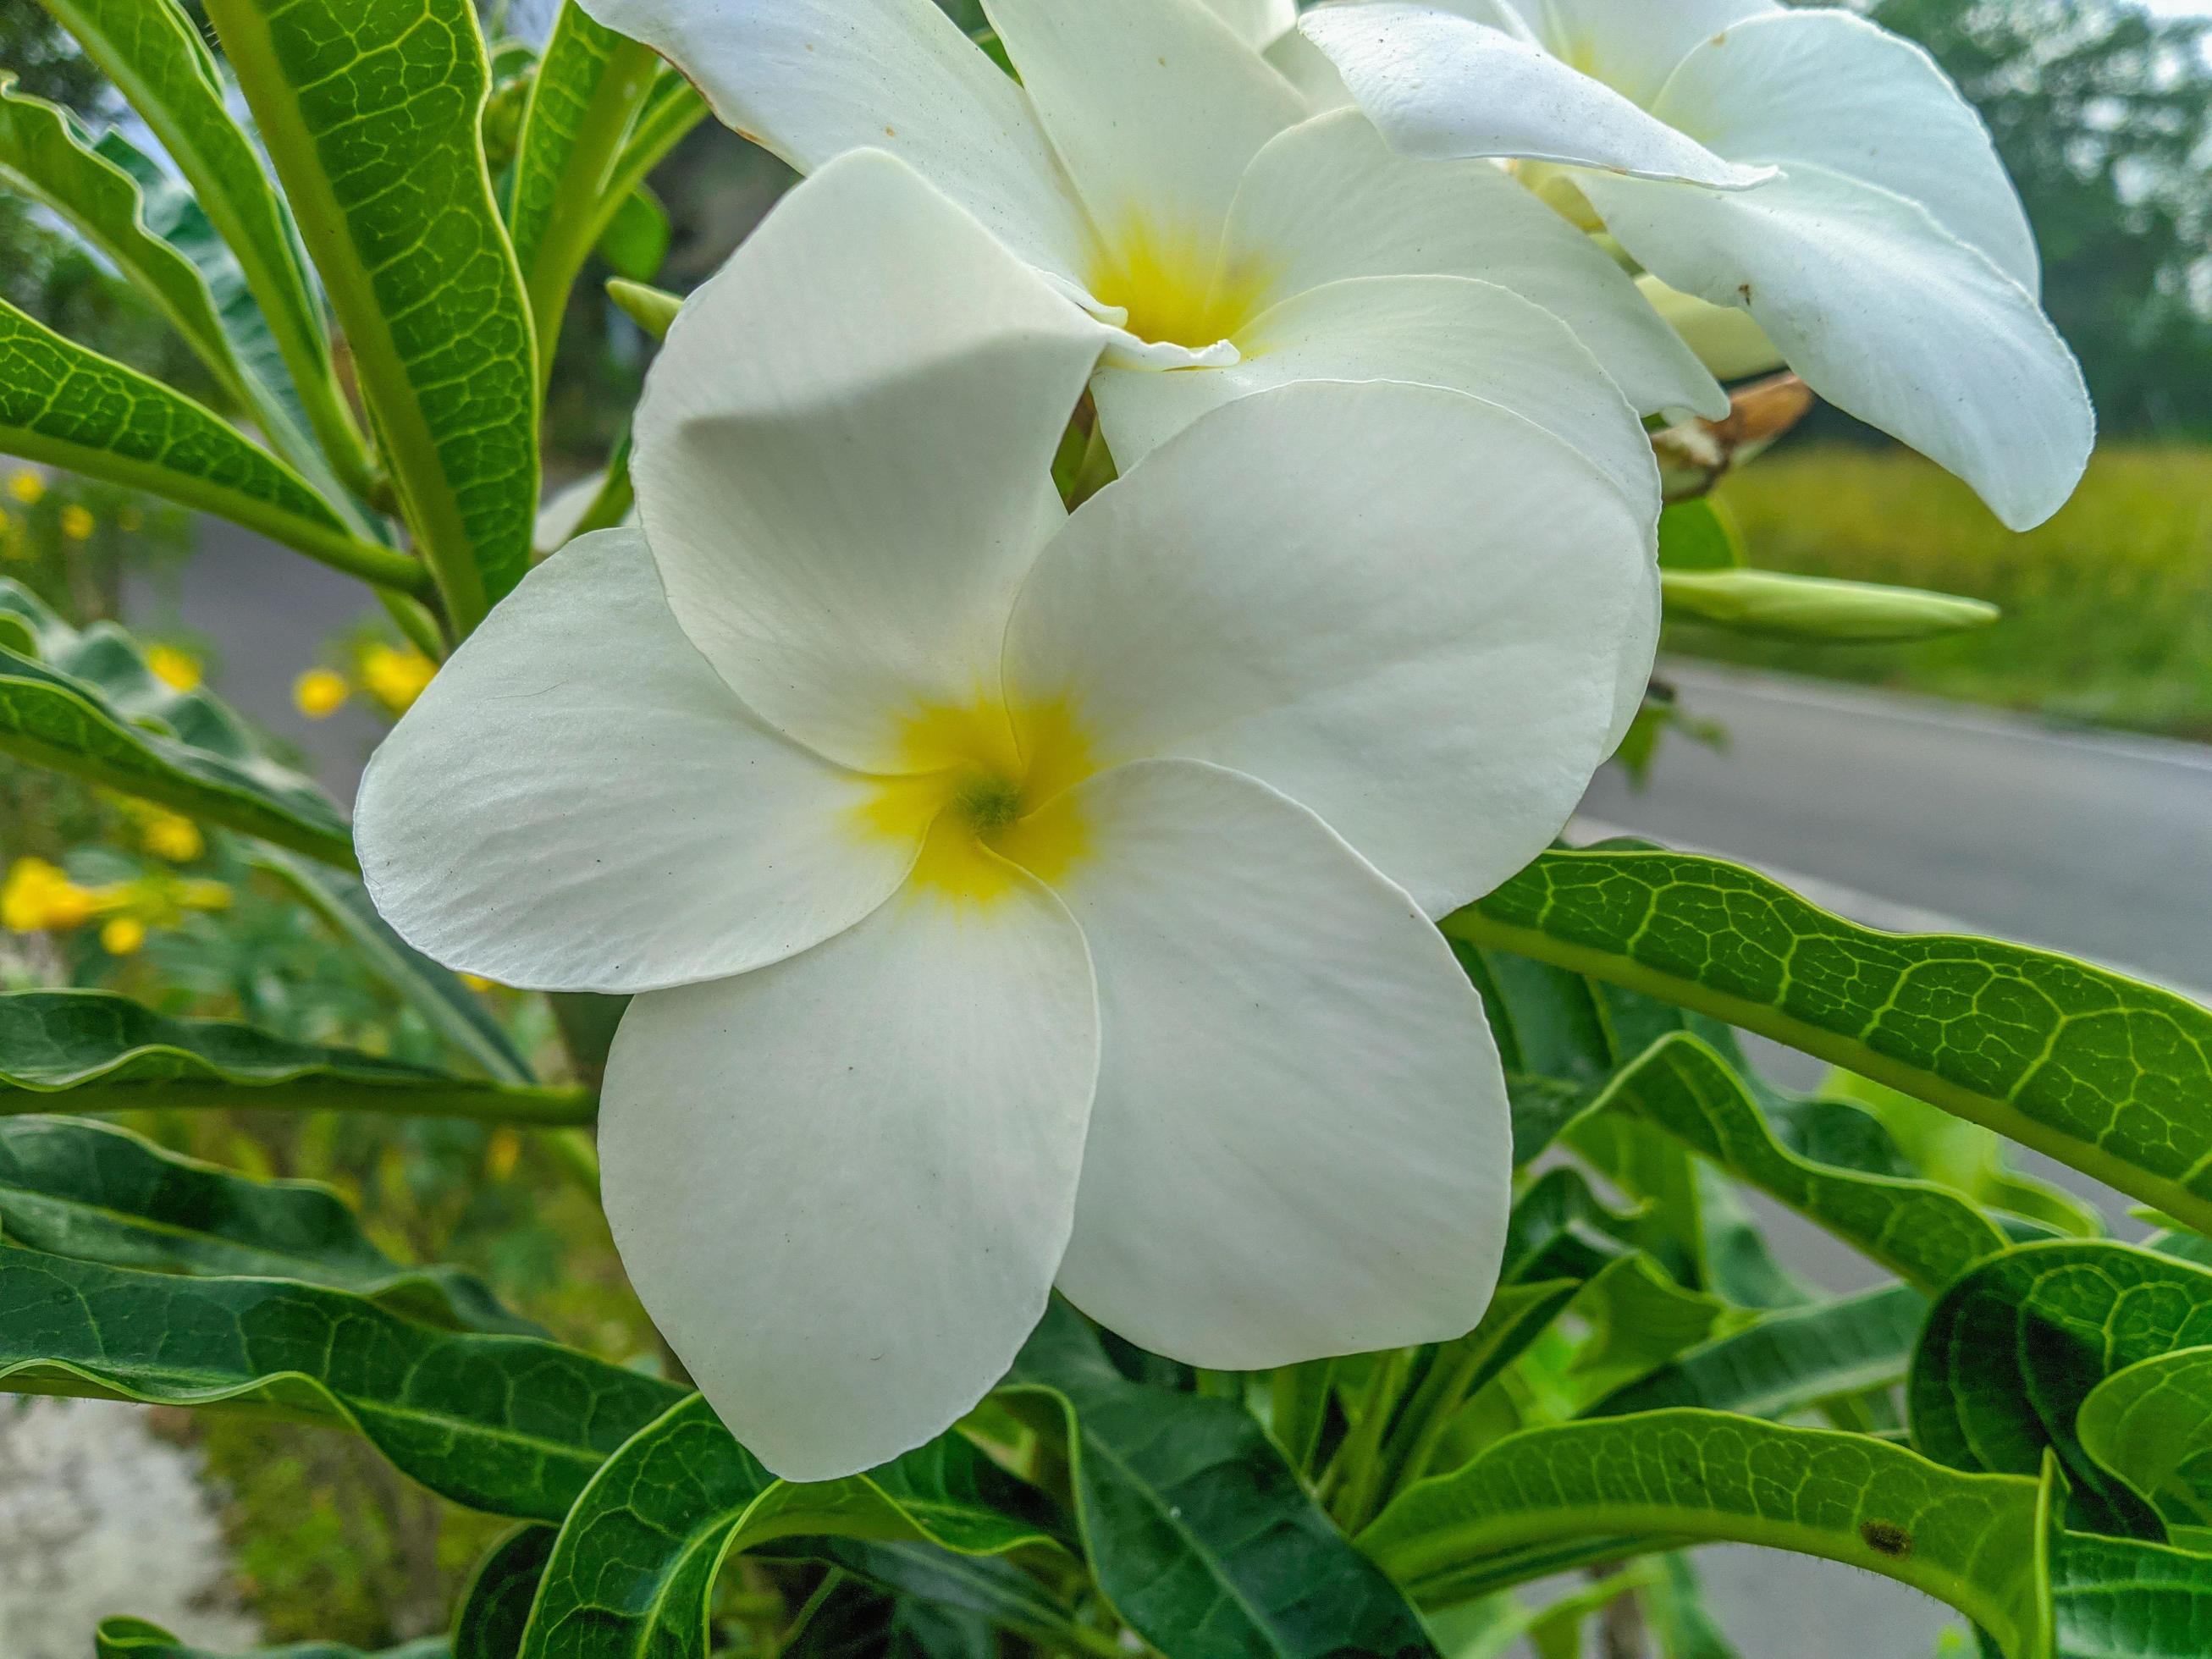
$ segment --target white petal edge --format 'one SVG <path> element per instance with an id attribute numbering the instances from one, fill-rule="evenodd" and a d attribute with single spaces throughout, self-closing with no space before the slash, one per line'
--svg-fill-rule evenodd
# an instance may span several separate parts
<path id="1" fill-rule="evenodd" d="M 1981 118 L 1924 49 L 1846 11 L 1821 9 L 1774 13 L 1729 30 L 1701 45 L 1681 63 L 1655 105 L 1653 112 L 1692 131 L 1713 149 L 1739 161 L 1792 166 L 1808 161 L 1916 201 L 1953 234 L 1981 252 L 2033 296 L 2040 295 L 2041 263 L 2025 210 Z"/>
<path id="2" fill-rule="evenodd" d="M 1018 254 L 1045 269 L 1074 276 L 1087 240 L 1082 211 L 1018 86 L 928 0 L 578 0 L 596 21 L 665 55 L 703 92 L 723 122 L 808 174 L 855 148 L 885 149 L 896 152 L 976 216 Z"/>
<path id="3" fill-rule="evenodd" d="M 2007 526 L 2023 532 L 2051 518 L 2074 493 L 2095 444 L 2095 421 L 2079 364 L 2032 296 L 1982 254 L 1954 237 L 1917 204 L 1873 185 L 1801 163 L 1783 180 L 1741 198 L 1594 176 L 1584 185 L 1620 242 L 1663 282 L 1695 296 L 1747 311 L 1815 392 L 1919 450 L 1972 484 Z"/>
<path id="4" fill-rule="evenodd" d="M 409 942 L 448 966 L 523 988 L 623 994 L 719 978 L 793 955 L 861 921 L 900 885 L 919 848 L 847 830 L 872 787 L 789 742 L 754 719 L 675 624 L 641 536 L 611 530 L 577 540 L 536 569 L 457 652 L 371 760 L 360 792 L 356 834 L 366 882 L 380 912 Z"/>
<path id="5" fill-rule="evenodd" d="M 1612 258 L 1491 161 L 1417 161 L 1397 155 L 1358 111 L 1346 108 L 1309 121 L 1279 136 L 1254 160 L 1231 210 L 1223 265 L 1266 274 L 1277 295 L 1285 297 L 1344 277 L 1430 274 L 1469 276 L 1509 288 L 1559 317 L 1595 355 L 1641 413 L 1686 410 L 1718 419 L 1729 408 L 1724 393 Z"/>
<path id="6" fill-rule="evenodd" d="M 1301 381 L 1392 381 L 1436 386 L 1475 397 L 1516 413 L 1595 462 L 1625 500 L 1646 501 L 1655 526 L 1660 506 L 1659 476 L 1653 447 L 1639 419 L 1594 356 L 1558 318 L 1504 287 L 1457 276 L 1359 276 L 1328 283 L 1285 300 L 1238 333 L 1239 363 L 1207 373 L 1163 374 L 1106 370 L 1094 380 L 1093 391 L 1112 453 L 1127 468 L 1207 412 L 1240 398 Z"/>
<path id="7" fill-rule="evenodd" d="M 1256 49 L 1263 49 L 1295 30 L 1297 18 L 1297 0 L 1205 0 L 1209 8 L 1243 40 Z"/>
<path id="8" fill-rule="evenodd" d="M 1492 157 L 1547 161 L 1647 179 L 1698 183 L 1720 191 L 1751 189 L 1773 175 L 1771 168 L 1744 167 L 1725 160 L 1549 52 L 1504 32 L 1431 7 L 1382 0 L 1377 3 L 1325 7 L 1304 16 L 1300 28 L 1333 61 L 1356 101 L 1401 154 L 1427 160 Z"/>
<path id="9" fill-rule="evenodd" d="M 1781 9 L 1772 0 L 1513 0 L 1533 21 L 1534 33 L 1547 49 L 1603 82 L 1642 106 L 1650 108 L 1681 60 L 1703 42 Z M 1441 0 L 1447 9 L 1459 9 L 1454 0 Z"/>
<path id="10" fill-rule="evenodd" d="M 599 1128 L 606 1210 L 626 1270 L 642 1302 L 724 1422 L 774 1473 L 796 1481 L 840 1479 L 900 1455 L 945 1431 L 1001 1378 L 1044 1310 L 1070 1230 L 1098 1054 L 1095 988 L 1081 933 L 1054 896 L 1021 877 L 988 913 L 905 893 L 851 932 L 787 963 L 737 979 L 640 998 L 625 1016 L 611 1054 Z"/>
<path id="11" fill-rule="evenodd" d="M 1304 100 L 1261 56 L 1200 0 L 1126 0 L 1071 5 L 1065 0 L 983 0 L 983 4 L 1067 171 L 1087 204 L 1105 258 L 1133 235 L 1210 262 L 1237 183 L 1250 159 L 1274 134 L 1305 117 Z"/>
<path id="12" fill-rule="evenodd" d="M 750 708 L 793 738 L 860 770 L 899 770 L 901 719 L 927 705 L 967 705 L 995 681 L 1006 613 L 1037 549 L 1062 516 L 1049 471 L 1060 436 L 1110 334 L 999 246 L 975 220 L 890 155 L 862 151 L 838 160 L 793 192 L 717 276 L 689 300 L 651 374 L 636 417 L 635 476 L 641 514 L 678 623 Z"/>
<path id="13" fill-rule="evenodd" d="M 1609 750 L 1622 687 L 1646 660 L 1656 592 L 1650 503 L 1625 501 L 1595 464 L 1519 416 L 1462 394 L 1413 385 L 1306 383 L 1263 392 L 1213 410 L 1080 508 L 1039 559 L 1007 635 L 1006 680 L 1018 707 L 1065 698 L 1103 766 L 1146 757 L 1206 760 L 1257 776 L 1317 813 L 1433 917 L 1449 913 L 1516 873 L 1558 836 Z"/>
<path id="14" fill-rule="evenodd" d="M 1103 1039 L 1099 1086 L 1061 1289 L 1082 1310 L 1139 1346 L 1193 1364 L 1240 1371 L 1458 1337 L 1480 1321 L 1497 1279 L 1510 1206 L 1511 1133 L 1503 1073 L 1478 995 L 1421 910 L 1305 809 L 1246 776 L 1188 761 L 1133 764 L 1084 783 L 1062 803 L 1091 824 L 1094 851 L 1058 889 L 1085 932 L 1099 980 Z"/>

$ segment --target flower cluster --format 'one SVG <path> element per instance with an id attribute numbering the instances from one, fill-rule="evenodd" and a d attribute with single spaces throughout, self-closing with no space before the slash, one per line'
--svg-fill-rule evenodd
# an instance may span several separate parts
<path id="1" fill-rule="evenodd" d="M 1921 57 L 1856 20 L 1736 0 L 1367 1 L 1297 16 L 1284 0 L 984 0 L 1012 77 L 927 0 L 588 0 L 588 10 L 670 55 L 728 120 L 811 175 L 678 316 L 635 420 L 636 528 L 586 536 L 544 563 L 421 691 L 365 778 L 357 825 L 364 874 L 393 926 L 451 966 L 517 987 L 633 996 L 607 1067 L 600 1127 L 607 1211 L 636 1289 L 717 1411 L 773 1470 L 798 1480 L 849 1474 L 938 1435 L 997 1382 L 1055 1291 L 1133 1342 L 1198 1366 L 1242 1370 L 1458 1336 L 1484 1312 L 1502 1257 L 1512 1161 L 1506 1083 L 1478 998 L 1432 923 L 1507 879 L 1556 837 L 1641 703 L 1657 635 L 1659 470 L 1643 417 L 1725 414 L 1722 386 L 1667 317 L 1728 304 L 1819 388 L 1961 471 L 2016 523 L 2053 511 L 2081 471 L 2091 429 L 2077 373 L 2033 301 L 2033 253 L 1984 136 Z M 1070 514 L 1050 479 L 1073 416 L 1121 475 Z"/>

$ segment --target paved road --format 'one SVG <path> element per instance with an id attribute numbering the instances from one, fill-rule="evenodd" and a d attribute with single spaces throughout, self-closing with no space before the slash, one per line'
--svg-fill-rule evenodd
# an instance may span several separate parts
<path id="1" fill-rule="evenodd" d="M 1662 671 L 1679 685 L 1689 709 L 1728 728 L 1725 755 L 1674 740 L 1664 753 L 1650 792 L 1639 795 L 1615 774 L 1599 780 L 1586 808 L 1592 817 L 1668 841 L 1814 878 L 1896 904 L 1954 918 L 1982 931 L 2082 954 L 2182 987 L 2212 988 L 2212 748 L 2090 735 L 1932 703 L 1681 662 Z"/>

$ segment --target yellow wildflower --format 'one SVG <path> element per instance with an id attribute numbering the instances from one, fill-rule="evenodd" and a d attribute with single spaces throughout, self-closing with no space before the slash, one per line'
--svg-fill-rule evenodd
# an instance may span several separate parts
<path id="1" fill-rule="evenodd" d="M 435 675 L 437 666 L 419 652 L 378 645 L 362 653 L 360 663 L 362 686 L 394 714 L 403 714 L 414 704 Z"/>
<path id="2" fill-rule="evenodd" d="M 12 514 L 0 514 L 0 558 L 10 561 L 27 561 L 35 557 L 36 550 L 24 523 Z"/>
<path id="3" fill-rule="evenodd" d="M 21 470 L 13 474 L 9 482 L 9 492 L 17 502 L 27 507 L 37 505 L 45 496 L 47 488 L 46 481 L 40 474 L 28 470 Z"/>
<path id="4" fill-rule="evenodd" d="M 189 817 L 154 808 L 144 816 L 141 830 L 141 842 L 147 852 L 173 863 L 189 863 L 199 858 L 205 850 L 204 839 L 198 827 Z"/>
<path id="5" fill-rule="evenodd" d="M 204 664 L 191 653 L 173 646 L 157 644 L 146 653 L 146 665 L 156 678 L 179 692 L 189 692 L 198 689 L 204 678 Z"/>
<path id="6" fill-rule="evenodd" d="M 101 908 L 101 896 L 73 882 L 61 869 L 43 859 L 27 857 L 17 860 L 0 888 L 0 925 L 15 933 L 64 931 L 82 926 Z"/>
<path id="7" fill-rule="evenodd" d="M 486 1149 L 486 1169 L 490 1179 L 495 1182 L 505 1181 L 514 1172 L 523 1149 L 520 1135 L 511 1127 L 501 1127 L 491 1136 Z"/>
<path id="8" fill-rule="evenodd" d="M 102 948 L 113 957 L 124 957 L 134 954 L 143 947 L 148 936 L 146 925 L 134 917 L 119 916 L 107 921 L 101 929 L 100 937 Z"/>
<path id="9" fill-rule="evenodd" d="M 118 527 L 125 532 L 134 534 L 143 529 L 144 522 L 143 514 L 137 508 L 124 508 L 118 512 L 117 521 Z"/>
<path id="10" fill-rule="evenodd" d="M 88 540 L 96 530 L 96 520 L 89 510 L 79 504 L 72 503 L 62 508 L 59 520 L 62 533 L 70 540 L 79 542 Z"/>
<path id="11" fill-rule="evenodd" d="M 328 669 L 314 669 L 301 675 L 295 684 L 293 695 L 295 706 L 307 719 L 319 720 L 329 718 L 345 704 L 352 690 L 345 678 Z"/>
<path id="12" fill-rule="evenodd" d="M 188 910 L 216 912 L 228 910 L 232 905 L 234 896 L 232 889 L 224 883 L 210 880 L 195 880 L 183 883 L 177 892 L 177 902 Z"/>

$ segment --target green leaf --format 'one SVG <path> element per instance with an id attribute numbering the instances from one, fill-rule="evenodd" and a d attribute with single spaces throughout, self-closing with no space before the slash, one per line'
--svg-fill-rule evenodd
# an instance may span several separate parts
<path id="1" fill-rule="evenodd" d="M 612 193 L 612 177 L 627 137 L 653 88 L 662 65 L 649 48 L 617 34 L 592 19 L 574 0 L 562 4 L 535 79 L 520 140 L 509 225 L 540 347 L 539 381 L 548 380 L 569 295 L 585 259 L 636 192 Z M 657 259 L 641 271 L 615 262 L 625 275 L 647 281 L 659 268 Z"/>
<path id="2" fill-rule="evenodd" d="M 101 624 L 81 635 L 60 622 L 39 599 L 12 581 L 0 580 L 0 751 L 171 808 L 194 818 L 260 838 L 328 863 L 352 866 L 351 834 L 336 805 L 306 778 L 270 760 L 236 716 L 202 690 L 181 693 L 153 673 L 136 644 L 111 624 Z"/>
<path id="3" fill-rule="evenodd" d="M 693 1396 L 640 1431 L 605 1464 L 568 1516 L 554 1547 L 520 1650 L 524 1659 L 598 1659 L 617 1653 L 640 1659 L 704 1659 L 708 1651 L 708 1605 L 720 1565 L 731 1553 L 784 1537 L 818 1534 L 934 1544 L 969 1553 L 991 1554 L 1052 1540 L 1050 1531 L 1024 1514 L 1029 1495 L 958 1436 L 949 1436 L 866 1476 L 811 1486 L 796 1486 L 774 1477 L 728 1433 L 702 1397 Z"/>
<path id="4" fill-rule="evenodd" d="M 82 1261 L 176 1273 L 290 1279 L 351 1291 L 425 1323 L 459 1329 L 543 1335 L 538 1327 L 504 1309 L 477 1279 L 453 1267 L 402 1268 L 368 1240 L 345 1203 L 330 1188 L 305 1182 L 258 1182 L 179 1156 L 119 1127 L 57 1117 L 0 1117 L 0 1233 L 15 1244 Z"/>
<path id="5" fill-rule="evenodd" d="M 1702 1583 L 1688 1556 L 1676 1553 L 1664 1559 L 1661 1580 L 1644 1593 L 1644 1611 L 1667 1659 L 1741 1659 L 1738 1652 L 1705 1607 Z"/>
<path id="6" fill-rule="evenodd" d="M 1763 1190 L 1925 1291 L 1939 1291 L 1976 1261 L 2006 1248 L 2004 1232 L 1958 1194 L 1928 1182 L 1863 1174 L 1811 1163 L 1777 1141 L 1747 1085 L 1714 1050 L 1693 1035 L 1668 1036 L 1622 1073 L 1592 1112 L 1626 1112 L 1657 1127 L 1737 1177 Z"/>
<path id="7" fill-rule="evenodd" d="M 254 404 L 208 289 L 196 265 L 149 228 L 137 183 L 127 172 L 100 154 L 70 111 L 14 89 L 12 75 L 0 70 L 0 183 L 34 199 L 65 221 L 150 301 L 228 391 L 249 408 Z"/>
<path id="8" fill-rule="evenodd" d="M 222 75 L 178 0 L 41 0 L 49 12 L 72 33 L 153 131 L 242 268 L 316 434 L 333 465 L 351 488 L 365 489 L 370 471 L 361 435 L 339 388 L 320 306 L 317 305 L 290 214 L 271 185 L 253 144 L 226 108 Z"/>
<path id="9" fill-rule="evenodd" d="M 1746 562 L 1741 535 L 1730 514 L 1715 498 L 1703 496 L 1671 504 L 1663 509 L 1659 525 L 1659 562 L 1663 571 L 1705 572 L 1734 570 Z"/>
<path id="10" fill-rule="evenodd" d="M 1086 1322 L 1057 1301 L 1016 1363 L 1007 1389 L 1039 1397 L 1057 1410 L 1065 1425 L 1082 1534 L 1100 1588 L 1128 1626 L 1169 1659 L 1316 1658 L 1347 1653 L 1433 1659 L 1434 1648 L 1401 1593 L 1336 1531 L 1255 1419 L 1236 1404 L 1128 1382 L 1110 1364 Z"/>
<path id="11" fill-rule="evenodd" d="M 2075 1428 L 2085 1451 L 2159 1513 L 2170 1528 L 2212 1528 L 2212 1346 L 2182 1349 L 2148 1358 L 2110 1376 L 2093 1390 L 2079 1410 Z"/>
<path id="12" fill-rule="evenodd" d="M 1671 569 L 1662 572 L 1663 598 L 1668 615 L 1769 638 L 1847 644 L 1915 642 L 1990 627 L 2002 619 L 2001 609 L 1985 602 L 1915 589 L 1750 569 Z"/>
<path id="13" fill-rule="evenodd" d="M 203 406 L 120 363 L 79 347 L 0 300 L 0 450 L 141 490 L 229 520 L 348 574 L 404 592 L 427 591 L 423 567 L 409 556 L 359 538 L 301 475 Z"/>
<path id="14" fill-rule="evenodd" d="M 1103 1633 L 1076 1623 L 1069 1610 L 1033 1576 L 1004 1558 L 963 1555 L 927 1543 L 874 1542 L 851 1539 L 797 1540 L 793 1549 L 834 1563 L 843 1571 L 905 1599 L 966 1614 L 1054 1650 L 1073 1647 L 1095 1651 L 1119 1652 L 1119 1645 Z"/>
<path id="15" fill-rule="evenodd" d="M 530 1612 L 557 1536 L 557 1528 L 530 1524 L 511 1532 L 480 1562 L 461 1598 L 456 1614 L 452 1644 L 453 1659 L 517 1659 Z"/>
<path id="16" fill-rule="evenodd" d="M 663 64 L 610 174 L 605 191 L 605 199 L 620 200 L 644 187 L 652 173 L 683 139 L 703 122 L 710 112 L 707 100 L 675 66 Z"/>
<path id="17" fill-rule="evenodd" d="M 379 915 L 362 883 L 353 878 L 279 853 L 255 857 L 253 863 L 283 883 L 372 969 L 446 1036 L 501 1083 L 529 1084 L 535 1080 L 533 1072 L 483 1000 L 459 977 L 409 945 Z"/>
<path id="18" fill-rule="evenodd" d="M 2104 1379 L 2173 1350 L 2212 1345 L 2212 1272 L 2118 1243 L 2062 1242 L 2022 1246 L 1977 1268 L 1940 1298 L 1928 1322 L 1912 1369 L 1908 1392 L 1914 1443 L 1927 1455 L 1954 1468 L 2024 1474 L 2039 1468 L 2046 1450 L 2055 1449 L 2073 1486 L 2073 1523 L 2094 1529 L 2159 1538 L 2160 1524 L 2148 1505 L 2087 1451 L 2077 1436 L 2077 1415 Z"/>
<path id="19" fill-rule="evenodd" d="M 1662 999 L 1820 1056 L 2050 1154 L 2196 1227 L 2212 1226 L 2212 1014 L 2172 994 L 2057 956 L 2013 945 L 1962 938 L 1884 935 L 1826 913 L 1763 876 L 1720 861 L 1659 851 L 1599 850 L 1547 854 L 1490 897 L 1442 924 L 1462 942 L 1521 953 Z"/>
<path id="20" fill-rule="evenodd" d="M 450 1115 L 539 1124 L 570 1125 L 590 1121 L 592 1103 L 580 1090 L 508 1087 L 352 1052 L 300 1044 L 228 1021 L 167 1018 L 119 995 L 90 989 L 0 994 L 0 1115 L 43 1112 L 64 1106 L 76 1111 L 154 1108 L 278 1107 L 292 1109 L 349 1109 L 410 1115 Z"/>
<path id="21" fill-rule="evenodd" d="M 1469 1563 L 1549 1543 L 1610 1534 L 1756 1544 L 1836 1560 L 1892 1577 L 1948 1602 L 1994 1633 L 2012 1659 L 2035 1659 L 2042 1621 L 2034 1576 L 2039 1492 L 2037 1481 L 1949 1470 L 1905 1449 L 1861 1436 L 1784 1427 L 1702 1411 L 1670 1411 L 1533 1430 L 1500 1442 L 1460 1471 L 1412 1488 L 1357 1540 L 1395 1577 L 1420 1595 L 1425 1583 L 1446 1581 Z"/>
<path id="22" fill-rule="evenodd" d="M 1894 1285 L 1821 1304 L 1769 1313 L 1752 1324 L 1686 1352 L 1662 1369 L 1610 1395 L 1593 1409 L 1595 1415 L 1620 1416 L 1665 1408 L 1697 1407 L 1779 1420 L 1798 1415 L 1826 1401 L 1902 1382 L 1929 1302 L 1911 1287 Z"/>
<path id="23" fill-rule="evenodd" d="M 353 353 L 356 374 L 416 542 L 435 576 L 455 633 L 464 636 L 527 571 L 539 477 L 533 335 L 518 268 L 495 206 L 479 128 L 489 70 L 471 0 L 212 0 L 207 8 L 247 96 Z"/>
<path id="24" fill-rule="evenodd" d="M 526 1337 L 447 1333 L 416 1323 L 359 1297 L 301 1284 L 270 1279 L 186 1278 L 106 1267 L 0 1245 L 0 1387 L 10 1391 L 255 1411 L 360 1431 L 405 1475 L 456 1503 L 497 1514 L 553 1522 L 566 1515 L 605 1459 L 682 1395 L 671 1385 L 572 1349 Z"/>
<path id="25" fill-rule="evenodd" d="M 251 1655 L 220 1656 L 205 1650 L 187 1646 L 168 1632 L 145 1620 L 119 1616 L 102 1620 L 95 1635 L 95 1659 L 447 1659 L 450 1650 L 443 1638 L 425 1638 L 371 1656 L 357 1649 L 334 1643 L 313 1642 L 259 1650 Z"/>
<path id="26" fill-rule="evenodd" d="M 2212 1558 L 2173 1548 L 2124 1540 L 2066 1534 L 2053 1549 L 2051 1589 L 2057 1659 L 2200 1659 L 2212 1649 Z"/>
<path id="27" fill-rule="evenodd" d="M 665 207 L 649 189 L 641 189 L 622 199 L 610 216 L 594 250 L 621 277 L 648 283 L 659 275 L 670 253 L 674 231 Z"/>

